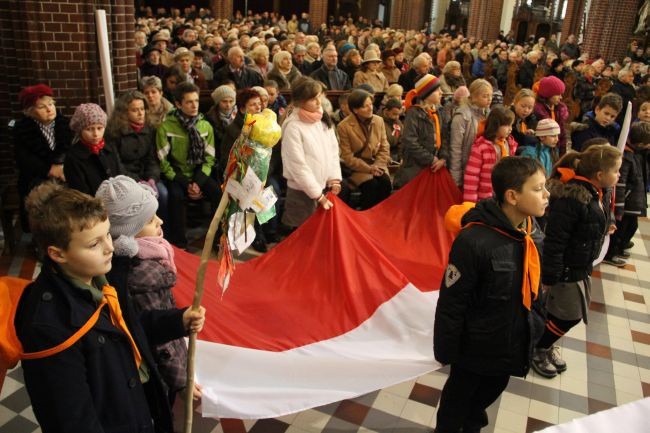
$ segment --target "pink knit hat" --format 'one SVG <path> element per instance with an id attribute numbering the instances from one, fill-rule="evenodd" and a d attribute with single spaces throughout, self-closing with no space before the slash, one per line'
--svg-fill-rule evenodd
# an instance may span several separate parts
<path id="1" fill-rule="evenodd" d="M 541 79 L 539 83 L 538 95 L 544 98 L 550 98 L 557 95 L 562 95 L 565 90 L 565 85 L 563 81 L 558 78 L 554 76 L 548 76 Z"/>
<path id="2" fill-rule="evenodd" d="M 460 86 L 454 91 L 453 95 L 453 99 L 456 101 L 460 101 L 465 98 L 469 97 L 470 95 L 469 89 L 465 86 Z"/>
<path id="3" fill-rule="evenodd" d="M 101 107 L 93 103 L 85 103 L 87 104 L 82 104 L 77 107 L 71 119 L 69 125 L 71 130 L 78 134 L 87 127 L 94 124 L 100 124 L 106 127 L 107 116 Z"/>

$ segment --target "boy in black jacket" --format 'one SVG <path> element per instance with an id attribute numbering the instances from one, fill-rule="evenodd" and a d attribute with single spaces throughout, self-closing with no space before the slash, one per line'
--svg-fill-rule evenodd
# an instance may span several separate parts
<path id="1" fill-rule="evenodd" d="M 436 359 L 443 364 L 451 364 L 450 374 L 442 392 L 437 418 L 436 433 L 477 432 L 488 423 L 485 409 L 498 398 L 508 384 L 510 375 L 523 376 L 528 373 L 535 337 L 542 334 L 543 324 L 535 312 L 540 274 L 538 251 L 531 236 L 541 235 L 532 217 L 543 216 L 548 202 L 549 194 L 545 187 L 546 178 L 543 167 L 535 160 L 529 158 L 505 157 L 495 166 L 492 173 L 493 198 L 481 201 L 462 217 L 462 229 L 451 248 L 448 265 L 437 305 L 434 330 L 434 351 Z"/>
<path id="2" fill-rule="evenodd" d="M 647 216 L 647 198 L 645 188 L 648 181 L 648 149 L 650 149 L 650 122 L 636 122 L 631 128 L 627 144 L 624 151 L 619 180 L 616 186 L 615 201 L 615 216 L 617 229 L 611 236 L 608 251 L 603 262 L 619 266 L 626 264 L 624 258 L 630 256 L 625 250 L 638 228 L 638 218 Z"/>
<path id="3" fill-rule="evenodd" d="M 616 146 L 620 132 L 620 126 L 616 123 L 616 119 L 623 107 L 623 103 L 622 99 L 619 95 L 612 93 L 607 93 L 601 98 L 593 112 L 589 112 L 585 114 L 586 123 L 578 126 L 571 135 L 572 144 L 571 149 L 579 152 L 584 150 L 584 144 L 587 140 L 598 137 L 605 138 L 612 146 Z"/>
<path id="4" fill-rule="evenodd" d="M 147 311 L 137 315 L 129 299 L 126 286 L 111 287 L 104 276 L 110 269 L 113 250 L 106 211 L 101 201 L 80 192 L 47 182 L 33 189 L 26 202 L 35 239 L 46 255 L 40 275 L 22 293 L 14 322 L 16 333 L 26 353 L 50 349 L 71 339 L 63 350 L 51 355 L 22 361 L 26 386 L 35 415 L 43 432 L 68 432 L 173 433 L 172 417 L 165 390 L 148 344 L 157 344 L 186 335 L 188 331 L 199 332 L 204 324 L 205 310 L 178 309 Z"/>

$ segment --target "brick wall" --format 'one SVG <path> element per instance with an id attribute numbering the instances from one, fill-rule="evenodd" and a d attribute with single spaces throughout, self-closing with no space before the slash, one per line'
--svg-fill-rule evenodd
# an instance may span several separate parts
<path id="1" fill-rule="evenodd" d="M 585 0 L 568 0 L 566 13 L 563 21 L 561 33 L 561 42 L 564 43 L 569 35 L 573 34 L 577 36 L 580 30 L 583 19 Z"/>
<path id="2" fill-rule="evenodd" d="M 393 0 L 390 10 L 390 27 L 401 29 L 422 29 L 425 21 L 428 21 L 430 15 L 429 11 L 425 11 L 425 0 Z"/>
<path id="3" fill-rule="evenodd" d="M 233 0 L 210 0 L 210 8 L 213 16 L 220 19 L 224 18 L 228 18 L 228 19 L 232 18 L 233 14 Z"/>
<path id="4" fill-rule="evenodd" d="M 470 8 L 468 20 L 468 27 L 466 32 L 467 36 L 472 36 L 485 41 L 493 41 L 498 37 L 501 25 L 501 20 L 503 5 L 503 1 L 499 0 L 472 0 L 470 4 Z"/>
<path id="5" fill-rule="evenodd" d="M 601 55 L 608 59 L 620 59 L 624 57 L 627 45 L 632 35 L 638 6 L 637 0 L 592 0 L 587 19 L 587 24 L 585 28 L 583 52 L 588 52 L 590 56 Z"/>
<path id="6" fill-rule="evenodd" d="M 0 56 L 3 60 L 0 64 L 0 184 L 15 183 L 15 169 L 13 161 L 13 142 L 7 125 L 9 120 L 21 116 L 21 109 L 16 99 L 21 88 L 37 83 L 45 83 L 53 87 L 58 106 L 66 115 L 71 115 L 76 106 L 84 102 L 95 102 L 105 107 L 94 17 L 94 9 L 105 9 L 107 16 L 115 95 L 136 86 L 136 68 L 132 48 L 134 21 L 134 8 L 132 3 L 118 0 L 98 0 L 92 3 L 81 1 L 68 1 L 26 0 L 16 1 L 0 0 Z"/>
<path id="7" fill-rule="evenodd" d="M 328 0 L 309 0 L 309 15 L 312 27 L 315 30 L 319 28 L 322 23 L 327 23 Z"/>

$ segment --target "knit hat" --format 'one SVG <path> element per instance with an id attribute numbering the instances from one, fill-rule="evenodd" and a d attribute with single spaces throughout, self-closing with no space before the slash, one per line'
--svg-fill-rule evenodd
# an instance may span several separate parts
<path id="1" fill-rule="evenodd" d="M 416 92 L 416 96 L 421 99 L 424 99 L 435 90 L 440 87 L 440 80 L 435 76 L 431 74 L 425 74 L 416 81 L 414 88 Z"/>
<path id="2" fill-rule="evenodd" d="M 454 91 L 453 96 L 454 101 L 459 101 L 470 96 L 470 94 L 469 89 L 465 86 L 460 86 Z"/>
<path id="3" fill-rule="evenodd" d="M 69 126 L 71 130 L 78 134 L 90 125 L 99 124 L 106 126 L 107 119 L 107 115 L 99 105 L 92 103 L 78 105 L 70 121 Z"/>
<path id="4" fill-rule="evenodd" d="M 233 102 L 236 102 L 236 94 L 232 87 L 227 85 L 221 85 L 214 90 L 211 95 L 215 105 L 218 105 L 223 98 L 229 97 L 233 99 Z"/>
<path id="5" fill-rule="evenodd" d="M 548 76 L 541 79 L 539 83 L 538 95 L 544 98 L 550 98 L 557 95 L 562 95 L 565 90 L 565 85 L 562 80 L 554 76 Z"/>
<path id="6" fill-rule="evenodd" d="M 354 45 L 350 43 L 346 43 L 342 45 L 339 50 L 339 55 L 342 56 L 350 50 L 355 48 L 355 45 Z"/>
<path id="7" fill-rule="evenodd" d="M 103 181 L 94 196 L 102 200 L 107 210 L 110 226 L 110 232 L 116 244 L 130 244 L 132 249 L 135 237 L 153 217 L 158 207 L 158 202 L 150 186 L 137 182 L 128 176 L 120 175 Z M 137 254 L 137 246 L 135 252 L 131 251 L 133 255 Z M 120 237 L 126 238 L 117 242 Z"/>
<path id="8" fill-rule="evenodd" d="M 535 135 L 538 137 L 551 136 L 555 136 L 560 134 L 560 126 L 555 120 L 548 118 L 539 121 L 535 130 Z"/>
<path id="9" fill-rule="evenodd" d="M 44 84 L 36 84 L 38 85 L 29 86 L 21 90 L 19 94 L 19 101 L 24 110 L 31 107 L 35 104 L 37 100 L 45 96 L 53 97 L 53 90 L 48 86 Z"/>

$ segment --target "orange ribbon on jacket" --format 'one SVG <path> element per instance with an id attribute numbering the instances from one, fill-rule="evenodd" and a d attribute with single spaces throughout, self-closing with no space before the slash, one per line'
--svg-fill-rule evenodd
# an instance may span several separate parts
<path id="1" fill-rule="evenodd" d="M 436 142 L 435 144 L 437 149 L 440 149 L 441 145 L 441 131 L 440 126 L 439 117 L 436 110 L 431 108 L 426 110 L 429 117 L 429 118 L 433 120 L 435 126 Z"/>
<path id="2" fill-rule="evenodd" d="M 477 130 L 476 137 L 482 136 L 484 134 L 486 127 L 487 121 L 486 119 L 482 119 L 481 121 L 480 119 L 477 125 Z"/>
<path id="3" fill-rule="evenodd" d="M 500 149 L 501 153 L 501 158 L 503 158 L 509 156 L 509 148 L 506 142 L 506 138 L 496 138 L 495 137 L 494 142 Z"/>
<path id="4" fill-rule="evenodd" d="M 531 236 L 533 225 L 533 221 L 531 217 L 527 217 L 527 221 L 526 230 L 520 230 L 525 234 L 524 241 L 523 274 L 521 289 L 522 291 L 522 303 L 527 310 L 531 310 L 532 299 L 537 299 L 540 281 L 541 267 L 539 254 Z M 463 227 L 464 228 L 474 225 L 483 225 L 492 229 L 507 237 L 520 241 L 519 239 L 505 231 L 481 222 L 472 222 Z"/>
<path id="5" fill-rule="evenodd" d="M 102 291 L 104 297 L 99 305 L 98 310 L 104 305 L 108 305 L 111 321 L 116 327 L 126 334 L 130 342 L 137 368 L 140 368 L 142 361 L 142 357 L 136 344 L 124 320 L 115 288 L 107 284 L 103 286 Z"/>

